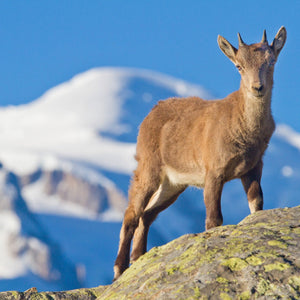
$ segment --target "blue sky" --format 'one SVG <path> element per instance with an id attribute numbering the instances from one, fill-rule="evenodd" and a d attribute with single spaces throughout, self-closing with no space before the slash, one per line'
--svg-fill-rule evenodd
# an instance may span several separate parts
<path id="1" fill-rule="evenodd" d="M 48 89 L 69 79 L 79 73 L 94 67 L 109 66 L 120 66 L 142 68 L 158 71 L 202 85 L 218 98 L 223 97 L 239 87 L 239 75 L 232 64 L 219 49 L 217 43 L 217 35 L 220 34 L 237 46 L 237 32 L 241 33 L 245 42 L 251 43 L 260 41 L 263 29 L 267 30 L 270 43 L 281 25 L 286 26 L 288 34 L 287 44 L 280 55 L 275 72 L 275 82 L 272 107 L 276 121 L 288 123 L 300 132 L 300 99 L 299 95 L 300 61 L 298 53 L 300 48 L 300 1 L 250 1 L 150 0 L 103 0 L 93 1 L 63 0 L 42 1 L 38 0 L 16 1 L 0 1 L 0 47 L 1 51 L 0 70 L 0 106 L 15 105 L 29 102 L 37 98 Z"/>

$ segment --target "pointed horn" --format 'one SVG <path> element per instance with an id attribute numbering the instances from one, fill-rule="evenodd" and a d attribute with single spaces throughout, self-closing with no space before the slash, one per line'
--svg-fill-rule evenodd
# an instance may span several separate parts
<path id="1" fill-rule="evenodd" d="M 268 43 L 267 39 L 266 30 L 264 30 L 263 35 L 261 42 L 262 43 Z"/>
<path id="2" fill-rule="evenodd" d="M 240 33 L 238 33 L 238 35 L 239 47 L 245 45 L 245 44 L 242 39 Z"/>

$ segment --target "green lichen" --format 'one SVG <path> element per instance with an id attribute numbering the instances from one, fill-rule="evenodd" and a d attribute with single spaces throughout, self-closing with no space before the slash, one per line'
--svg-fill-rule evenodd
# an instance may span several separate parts
<path id="1" fill-rule="evenodd" d="M 263 231 L 263 235 L 266 236 L 274 236 L 274 231 L 269 229 L 264 229 Z"/>
<path id="2" fill-rule="evenodd" d="M 221 264 L 224 266 L 230 267 L 231 271 L 240 271 L 244 269 L 244 268 L 248 266 L 248 265 L 243 259 L 235 257 L 236 258 L 230 258 L 226 260 Z"/>
<path id="3" fill-rule="evenodd" d="M 225 300 L 231 300 L 232 298 L 226 293 L 221 293 L 220 295 L 220 299 Z"/>
<path id="4" fill-rule="evenodd" d="M 84 289 L 80 289 L 68 291 L 65 293 L 68 295 L 74 296 L 72 297 L 78 296 L 79 298 L 85 296 L 89 296 L 94 298 L 94 297 L 96 298 L 102 295 L 108 286 L 100 286 L 96 288 Z M 52 298 L 55 299 L 55 298 L 56 297 Z"/>
<path id="5" fill-rule="evenodd" d="M 189 248 L 178 257 L 178 261 L 180 262 L 180 271 L 184 273 L 184 274 L 188 274 L 193 270 L 202 266 L 203 264 L 210 263 L 216 258 L 216 254 L 219 250 L 216 248 L 209 250 L 205 251 L 205 255 L 199 256 L 199 245 L 193 245 L 195 246 Z"/>
<path id="6" fill-rule="evenodd" d="M 283 271 L 291 267 L 290 266 L 290 265 L 279 262 L 274 262 L 276 263 L 269 264 L 264 266 L 265 271 L 268 272 L 275 270 Z"/>
<path id="7" fill-rule="evenodd" d="M 255 227 L 259 227 L 268 228 L 269 226 L 269 224 L 268 223 L 260 222 L 259 223 L 251 224 L 251 226 Z"/>
<path id="8" fill-rule="evenodd" d="M 35 300 L 54 300 L 55 298 L 53 297 L 56 297 L 45 293 L 38 293 L 36 292 L 31 294 L 29 295 L 31 296 L 27 295 L 31 298 L 28 299 Z"/>
<path id="9" fill-rule="evenodd" d="M 229 282 L 230 281 L 223 277 L 219 277 L 215 279 L 217 280 L 216 281 L 222 284 L 228 284 Z"/>
<path id="10" fill-rule="evenodd" d="M 194 298 L 195 296 L 198 300 L 199 297 L 201 297 L 201 293 L 198 287 L 196 287 L 192 290 L 194 290 Z"/>
<path id="11" fill-rule="evenodd" d="M 289 228 L 282 228 L 284 229 L 280 229 L 279 232 L 284 235 L 289 235 L 291 231 L 291 229 Z"/>
<path id="12" fill-rule="evenodd" d="M 184 288 L 183 286 L 180 286 L 178 290 L 175 291 L 176 295 L 177 294 L 181 293 Z"/>
<path id="13" fill-rule="evenodd" d="M 261 278 L 257 286 L 257 292 L 261 295 L 265 295 L 266 293 L 269 289 L 269 282 L 263 278 Z"/>
<path id="14" fill-rule="evenodd" d="M 251 296 L 251 295 L 250 291 L 245 291 L 239 295 L 238 298 L 240 300 L 249 300 Z"/>
<path id="15" fill-rule="evenodd" d="M 294 275 L 295 276 L 291 276 L 288 281 L 289 284 L 298 292 L 300 292 L 300 276 Z"/>
<path id="16" fill-rule="evenodd" d="M 156 263 L 158 259 L 159 261 L 161 251 L 163 251 L 164 247 L 163 245 L 160 250 L 158 247 L 153 248 L 143 256 L 138 259 L 137 261 L 132 264 L 130 268 L 125 271 L 122 275 L 119 280 L 121 282 L 125 282 L 129 280 L 136 279 L 136 281 L 139 277 L 139 274 L 143 273 L 144 274 L 148 274 L 157 272 L 160 268 L 160 265 Z"/>
<path id="17" fill-rule="evenodd" d="M 243 231 L 236 229 L 233 231 L 232 231 L 231 235 L 235 235 L 239 236 L 239 235 L 243 234 Z"/>
<path id="18" fill-rule="evenodd" d="M 10 291 L 8 292 L 4 292 L 0 293 L 0 299 L 3 300 L 9 300 L 22 299 L 23 295 L 24 294 L 16 291 Z"/>
<path id="19" fill-rule="evenodd" d="M 295 227 L 297 228 L 293 228 L 293 233 L 294 233 L 298 235 L 300 235 L 300 227 Z"/>
<path id="20" fill-rule="evenodd" d="M 261 259 L 258 257 L 254 255 L 251 256 L 247 258 L 246 257 L 246 262 L 251 265 L 253 266 L 257 266 L 262 264 L 263 263 L 262 259 Z"/>
<path id="21" fill-rule="evenodd" d="M 239 256 L 240 253 L 249 252 L 253 252 L 257 250 L 258 245 L 255 243 L 251 242 L 251 243 L 246 240 L 246 239 L 239 237 L 233 237 L 235 238 L 230 238 L 230 240 L 225 243 L 225 247 L 222 250 L 224 256 Z M 256 234 L 251 232 L 251 236 L 255 236 Z M 244 230 L 248 230 L 246 226 L 244 226 Z"/>
<path id="22" fill-rule="evenodd" d="M 175 266 L 175 267 L 170 268 L 166 270 L 167 274 L 169 275 L 173 275 L 175 272 L 179 270 L 179 266 Z"/>
<path id="23" fill-rule="evenodd" d="M 258 255 L 258 256 L 266 259 L 269 258 L 276 258 L 278 257 L 274 254 L 267 252 L 260 252 Z"/>
<path id="24" fill-rule="evenodd" d="M 284 243 L 280 241 L 276 240 L 270 240 L 272 241 L 268 241 L 268 243 L 271 247 L 272 246 L 278 247 L 282 249 L 287 249 L 287 245 Z"/>
<path id="25" fill-rule="evenodd" d="M 191 296 L 185 297 L 187 296 L 182 297 L 182 295 L 179 299 L 194 300 L 208 300 L 208 297 L 206 295 L 196 294 Z"/>

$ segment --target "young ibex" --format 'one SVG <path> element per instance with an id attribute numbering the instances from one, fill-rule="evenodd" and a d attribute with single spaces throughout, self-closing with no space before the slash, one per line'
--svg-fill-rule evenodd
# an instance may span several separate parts
<path id="1" fill-rule="evenodd" d="M 116 279 L 128 268 L 131 241 L 134 235 L 131 258 L 132 262 L 146 252 L 147 238 L 149 227 L 159 213 L 173 203 L 177 198 L 189 185 L 204 188 L 204 200 L 206 208 L 206 229 L 222 225 L 221 194 L 223 186 L 226 182 L 236 178 L 240 178 L 246 192 L 251 213 L 263 209 L 263 196 L 260 184 L 263 164 L 262 158 L 275 127 L 274 121 L 271 113 L 271 100 L 274 66 L 278 56 L 286 41 L 286 29 L 281 27 L 271 45 L 268 44 L 265 30 L 261 43 L 246 45 L 238 33 L 239 49 L 234 48 L 224 37 L 218 36 L 218 43 L 220 48 L 229 59 L 235 64 L 241 75 L 240 89 L 221 100 L 214 100 L 206 101 L 196 97 L 192 97 L 181 99 L 172 98 L 158 103 L 141 124 L 137 142 L 137 152 L 136 157 L 138 165 L 133 177 L 129 193 L 129 204 L 125 214 L 120 234 L 120 245 L 114 269 Z"/>

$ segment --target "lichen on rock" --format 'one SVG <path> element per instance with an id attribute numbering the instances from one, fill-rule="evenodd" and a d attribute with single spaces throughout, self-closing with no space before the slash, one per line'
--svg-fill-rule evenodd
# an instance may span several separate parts
<path id="1" fill-rule="evenodd" d="M 300 222 L 300 206 L 295 208 L 261 211 L 247 217 L 240 224 L 215 228 L 203 233 L 186 235 L 163 246 L 151 250 L 136 262 L 113 284 L 106 289 L 99 299 L 118 299 L 122 295 L 129 299 L 249 299 L 274 297 L 283 298 L 300 299 L 300 265 L 299 261 L 300 253 L 300 238 L 299 234 Z"/>
<path id="2" fill-rule="evenodd" d="M 34 292 L 26 298 L 24 293 L 8 292 L 9 298 L 1 298 L 5 295 L 0 292 L 0 299 L 127 299 L 242 299 L 300 299 L 300 206 L 294 208 L 260 211 L 249 216 L 237 225 L 233 225 L 218 227 L 202 233 L 185 235 L 163 246 L 154 248 L 140 258 L 115 282 L 108 286 L 90 289 L 53 293 L 40 293 Z"/>

